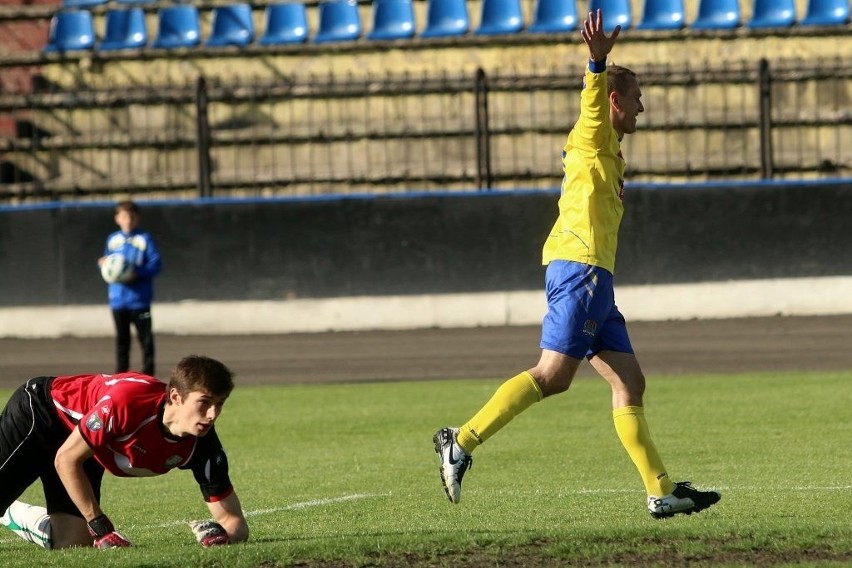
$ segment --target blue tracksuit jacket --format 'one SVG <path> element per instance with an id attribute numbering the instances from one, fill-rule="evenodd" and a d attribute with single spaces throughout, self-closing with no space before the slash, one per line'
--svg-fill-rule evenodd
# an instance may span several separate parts
<path id="1" fill-rule="evenodd" d="M 127 284 L 119 283 L 109 284 L 108 291 L 110 308 L 115 309 L 149 309 L 153 298 L 153 278 L 161 271 L 162 263 L 160 254 L 150 234 L 136 230 L 126 234 L 119 230 L 109 235 L 107 239 L 104 254 L 121 253 L 133 264 L 136 278 Z"/>

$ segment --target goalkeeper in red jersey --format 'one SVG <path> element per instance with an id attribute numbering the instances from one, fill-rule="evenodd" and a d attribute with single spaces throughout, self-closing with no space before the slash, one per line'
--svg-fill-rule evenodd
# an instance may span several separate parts
<path id="1" fill-rule="evenodd" d="M 559 216 L 543 247 L 543 264 L 547 265 L 545 278 L 548 309 L 542 324 L 541 357 L 536 366 L 507 380 L 469 421 L 458 428 L 441 428 L 434 436 L 435 449 L 440 459 L 440 473 L 444 490 L 451 503 L 460 501 L 462 478 L 472 464 L 472 452 L 532 404 L 568 389 L 584 357 L 611 386 L 614 424 L 618 437 L 639 472 L 646 491 L 648 512 L 655 518 L 698 512 L 720 501 L 719 492 L 697 490 L 688 482 L 672 482 L 651 438 L 644 414 L 645 379 L 633 350 L 624 319 L 614 302 L 613 281 L 618 232 L 623 213 L 623 182 L 625 165 L 620 148 L 623 137 L 636 131 L 638 115 L 644 111 L 638 79 L 632 71 L 606 62 L 620 32 L 619 25 L 609 37 L 603 32 L 601 10 L 587 16 L 581 34 L 590 54 L 581 97 L 581 113 L 563 149 L 563 179 L 559 204 Z"/>
<path id="2" fill-rule="evenodd" d="M 132 372 L 109 375 L 45 376 L 30 379 L 13 393 L 0 417 L 0 511 L 5 511 L 0 522 L 23 538 L 49 549 L 91 545 L 101 549 L 131 546 L 128 536 L 118 532 L 101 507 L 101 482 L 105 471 L 119 477 L 144 477 L 164 474 L 176 468 L 192 471 L 213 519 L 191 523 L 190 527 L 199 543 L 205 546 L 244 541 L 248 538 L 248 527 L 239 500 L 230 479 L 227 458 L 213 426 L 233 388 L 232 372 L 219 361 L 203 356 L 187 356 L 177 364 L 167 385 L 148 375 Z M 15 500 L 40 477 L 47 507 L 31 505 Z"/>

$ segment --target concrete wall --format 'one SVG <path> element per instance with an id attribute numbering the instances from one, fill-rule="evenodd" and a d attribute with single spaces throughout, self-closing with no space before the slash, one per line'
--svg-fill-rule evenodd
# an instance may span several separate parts
<path id="1" fill-rule="evenodd" d="M 157 281 L 157 302 L 257 302 L 512 292 L 541 289 L 543 270 L 539 263 L 541 245 L 556 216 L 557 191 L 390 196 L 332 199 L 185 202 L 145 202 L 142 225 L 153 234 L 163 254 L 165 269 Z M 809 184 L 675 187 L 627 186 L 626 211 L 621 233 L 616 279 L 619 286 L 653 286 L 719 282 L 852 276 L 852 224 L 852 182 Z M 0 210 L 0 307 L 104 305 L 106 292 L 94 262 L 101 253 L 105 236 L 114 229 L 111 203 Z"/>
<path id="2" fill-rule="evenodd" d="M 538 324 L 545 310 L 539 249 L 556 215 L 557 191 L 508 193 L 421 195 L 278 201 L 144 202 L 143 225 L 156 236 L 166 266 L 158 281 L 153 321 L 159 333 L 234 334 Z M 681 187 L 628 186 L 616 276 L 618 305 L 630 320 L 645 320 L 852 313 L 852 226 L 852 181 L 817 184 Z M 60 207 L 0 210 L 0 337 L 111 336 L 112 324 L 96 265 L 106 234 L 113 229 L 111 203 Z"/>
<path id="3" fill-rule="evenodd" d="M 157 284 L 157 299 L 162 301 L 199 300 L 272 300 L 398 294 L 455 293 L 535 288 L 540 281 L 539 249 L 555 214 L 555 193 L 537 193 L 367 197 L 361 198 L 278 201 L 144 203 L 143 226 L 153 234 L 163 254 L 165 269 Z M 0 216 L 0 306 L 102 303 L 105 291 L 95 265 L 107 234 L 113 229 L 111 204 L 3 211 Z"/>

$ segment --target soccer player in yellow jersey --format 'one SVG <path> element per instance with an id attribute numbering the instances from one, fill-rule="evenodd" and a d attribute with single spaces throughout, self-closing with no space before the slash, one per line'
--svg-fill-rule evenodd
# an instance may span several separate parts
<path id="1" fill-rule="evenodd" d="M 643 399 L 645 378 L 632 349 L 624 319 L 614 303 L 613 278 L 618 230 L 623 214 L 623 186 L 624 162 L 619 146 L 624 136 L 635 132 L 638 114 L 644 111 L 639 84 L 633 71 L 605 63 L 621 30 L 617 26 L 609 37 L 602 31 L 602 13 L 589 13 L 581 33 L 590 55 L 582 93 L 580 116 L 568 137 L 563 153 L 564 176 L 559 203 L 559 216 L 543 248 L 548 311 L 542 323 L 541 358 L 536 366 L 504 382 L 488 402 L 461 428 L 442 428 L 434 435 L 435 449 L 441 460 L 440 472 L 445 492 L 452 503 L 460 502 L 462 478 L 472 463 L 472 452 L 528 407 L 546 397 L 567 391 L 584 356 L 612 388 L 613 420 L 618 437 L 637 468 L 646 489 L 648 510 L 655 519 L 701 511 L 721 500 L 718 491 L 698 491 L 688 482 L 672 482 L 651 438 L 644 414 Z"/>

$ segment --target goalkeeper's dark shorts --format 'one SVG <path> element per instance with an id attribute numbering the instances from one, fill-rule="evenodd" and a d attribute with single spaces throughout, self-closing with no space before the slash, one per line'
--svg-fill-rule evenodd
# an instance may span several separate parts
<path id="1" fill-rule="evenodd" d="M 37 377 L 29 380 L 13 393 L 0 416 L 0 513 L 4 510 L 40 477 L 42 483 L 48 513 L 64 513 L 83 517 L 69 496 L 55 469 L 54 460 L 59 447 L 64 443 L 70 434 L 66 426 L 60 421 L 50 395 L 50 387 L 53 377 Z M 84 464 L 84 470 L 92 485 L 96 499 L 100 502 L 100 490 L 104 469 L 91 457 Z"/>

